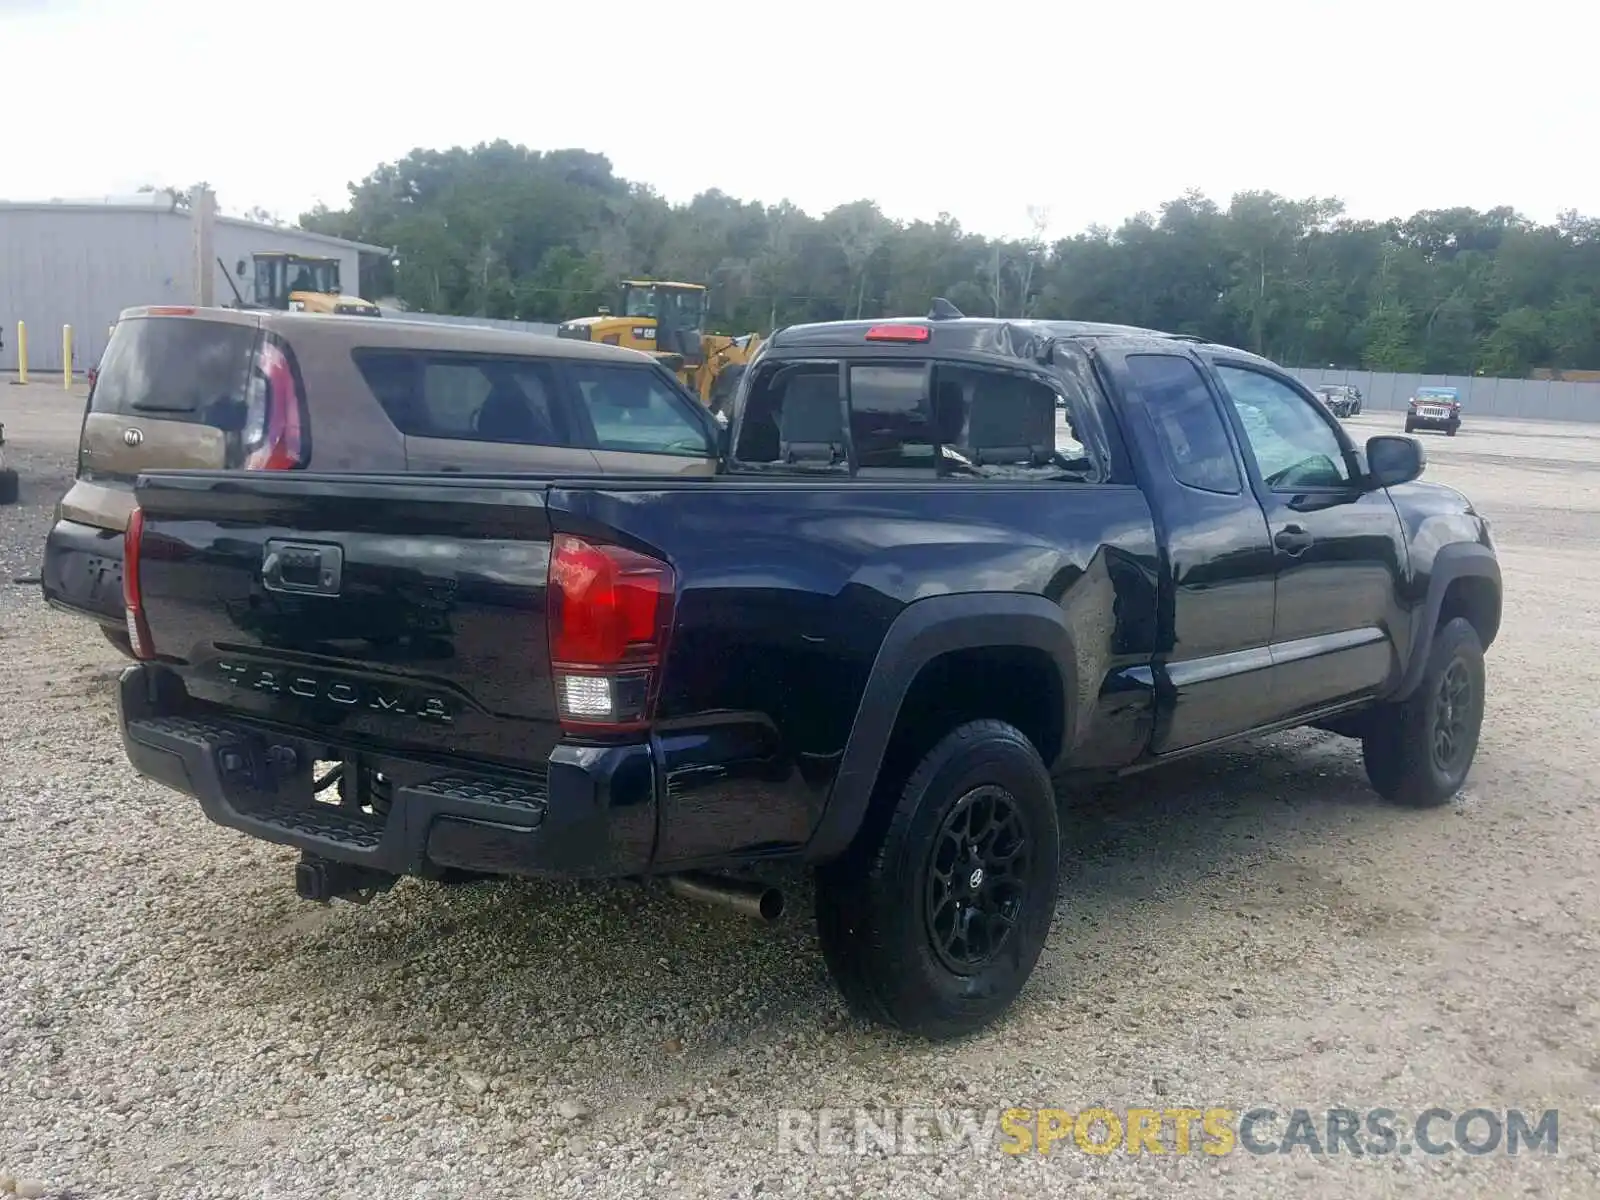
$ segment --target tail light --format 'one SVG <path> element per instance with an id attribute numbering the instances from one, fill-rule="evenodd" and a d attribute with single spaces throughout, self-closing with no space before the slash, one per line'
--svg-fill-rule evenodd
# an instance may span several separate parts
<path id="1" fill-rule="evenodd" d="M 307 458 L 303 398 L 287 348 L 272 337 L 263 341 L 258 351 L 246 397 L 246 417 L 242 436 L 244 451 L 243 468 L 253 470 L 288 470 L 304 466 Z"/>
<path id="2" fill-rule="evenodd" d="M 666 562 L 621 547 L 594 543 L 560 533 L 553 540 L 549 577 L 547 628 L 558 715 L 563 727 L 579 731 L 632 730 L 650 723 L 675 604 L 675 572 Z"/>
<path id="3" fill-rule="evenodd" d="M 134 657 L 145 662 L 155 657 L 154 647 L 142 602 L 140 570 L 144 524 L 142 509 L 135 507 L 130 514 L 125 529 L 122 577 L 126 627 Z"/>
<path id="4" fill-rule="evenodd" d="M 869 328 L 865 335 L 866 341 L 924 343 L 930 341 L 931 331 L 926 325 L 904 324 L 885 324 Z"/>

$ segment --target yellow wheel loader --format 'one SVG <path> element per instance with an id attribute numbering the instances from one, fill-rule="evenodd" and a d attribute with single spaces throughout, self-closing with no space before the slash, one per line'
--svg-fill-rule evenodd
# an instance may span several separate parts
<path id="1" fill-rule="evenodd" d="M 377 305 L 360 297 L 341 293 L 340 260 L 330 257 L 301 255 L 279 250 L 253 253 L 253 295 L 247 302 L 224 265 L 224 272 L 241 308 L 265 309 L 374 317 L 381 316 Z M 238 264 L 242 275 L 244 262 Z"/>
<path id="2" fill-rule="evenodd" d="M 762 344 L 758 333 L 738 337 L 704 332 L 708 293 L 705 285 L 664 281 L 624 280 L 619 311 L 569 320 L 558 326 L 558 336 L 616 345 L 650 353 L 662 361 L 713 412 L 724 413 L 745 367 Z"/>

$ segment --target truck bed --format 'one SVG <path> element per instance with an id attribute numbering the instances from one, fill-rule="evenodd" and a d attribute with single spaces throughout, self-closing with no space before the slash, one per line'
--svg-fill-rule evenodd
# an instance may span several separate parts
<path id="1" fill-rule="evenodd" d="M 1096 627 L 1083 641 L 1071 706 L 1082 722 L 1062 743 L 1098 730 L 1095 752 L 1127 758 L 1147 729 L 1148 690 L 1105 687 L 1114 671 L 1148 664 L 1155 606 L 1153 525 L 1142 493 L 1125 485 L 1056 489 L 983 487 L 732 477 L 717 480 L 171 472 L 140 478 L 142 601 L 161 671 L 183 694 L 162 699 L 163 711 L 306 740 L 305 753 L 375 756 L 416 781 L 465 770 L 483 782 L 547 779 L 554 761 L 646 750 L 650 845 L 631 866 L 726 858 L 730 839 L 741 856 L 792 852 L 814 842 L 841 772 L 857 783 L 844 754 L 891 624 L 917 601 L 974 592 L 1008 593 L 1067 622 L 1071 613 L 1124 613 L 1120 638 Z M 556 713 L 546 626 L 552 537 L 561 533 L 622 546 L 669 561 L 678 581 L 670 642 L 651 728 L 608 738 L 564 731 Z M 339 577 L 299 592 L 266 586 L 262 566 L 283 550 L 324 555 Z"/>

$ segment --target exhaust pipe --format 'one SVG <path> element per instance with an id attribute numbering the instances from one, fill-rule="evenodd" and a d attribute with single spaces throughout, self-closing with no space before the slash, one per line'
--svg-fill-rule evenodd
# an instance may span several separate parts
<path id="1" fill-rule="evenodd" d="M 785 899 L 781 890 L 761 883 L 731 879 L 699 872 L 688 872 L 666 876 L 666 881 L 670 890 L 683 897 L 730 908 L 746 916 L 768 923 L 776 922 L 785 912 Z"/>

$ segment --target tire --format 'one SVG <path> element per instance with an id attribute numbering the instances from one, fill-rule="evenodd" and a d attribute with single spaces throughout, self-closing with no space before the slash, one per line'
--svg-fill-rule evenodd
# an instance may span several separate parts
<path id="1" fill-rule="evenodd" d="M 18 501 L 20 494 L 20 482 L 18 472 L 14 469 L 2 469 L 0 473 L 0 504 L 13 504 Z"/>
<path id="2" fill-rule="evenodd" d="M 1459 426 L 1454 424 L 1447 427 L 1446 432 L 1447 436 L 1452 437 L 1456 436 Z"/>
<path id="3" fill-rule="evenodd" d="M 961 725 L 940 741 L 918 764 L 886 819 L 869 823 L 846 854 L 817 872 L 816 911 L 821 948 L 828 969 L 853 1013 L 930 1040 L 962 1036 L 987 1026 L 1011 1005 L 1031 974 L 1049 932 L 1059 883 L 1059 826 L 1053 785 L 1037 750 L 1019 730 L 999 720 L 978 720 Z M 982 874 L 977 895 L 984 904 L 1008 907 L 1014 921 L 1008 931 L 968 919 L 965 938 L 953 937 L 962 912 L 981 911 L 968 888 Z M 975 821 L 993 821 L 1007 814 L 997 833 L 993 824 L 981 824 L 974 844 L 990 852 L 951 861 L 944 857 Z M 1022 858 L 1022 868 L 1010 877 L 993 852 L 1009 844 L 1011 868 Z M 935 863 L 944 864 L 945 885 L 936 882 Z M 985 946 L 984 934 L 992 930 L 996 941 Z"/>
<path id="4" fill-rule="evenodd" d="M 1421 682 L 1408 699 L 1378 711 L 1363 741 L 1363 761 L 1371 786 L 1387 800 L 1412 807 L 1434 807 L 1451 799 L 1463 786 L 1477 749 L 1485 703 L 1485 674 L 1482 644 L 1476 631 L 1464 618 L 1454 618 L 1435 631 Z M 1441 722 L 1447 720 L 1455 730 L 1448 740 L 1448 753 L 1438 754 Z M 1446 708 L 1439 699 L 1448 692 L 1454 696 Z"/>
<path id="5" fill-rule="evenodd" d="M 1411 421 L 1406 421 L 1404 428 L 1404 432 L 1407 434 L 1413 434 L 1415 427 Z"/>

